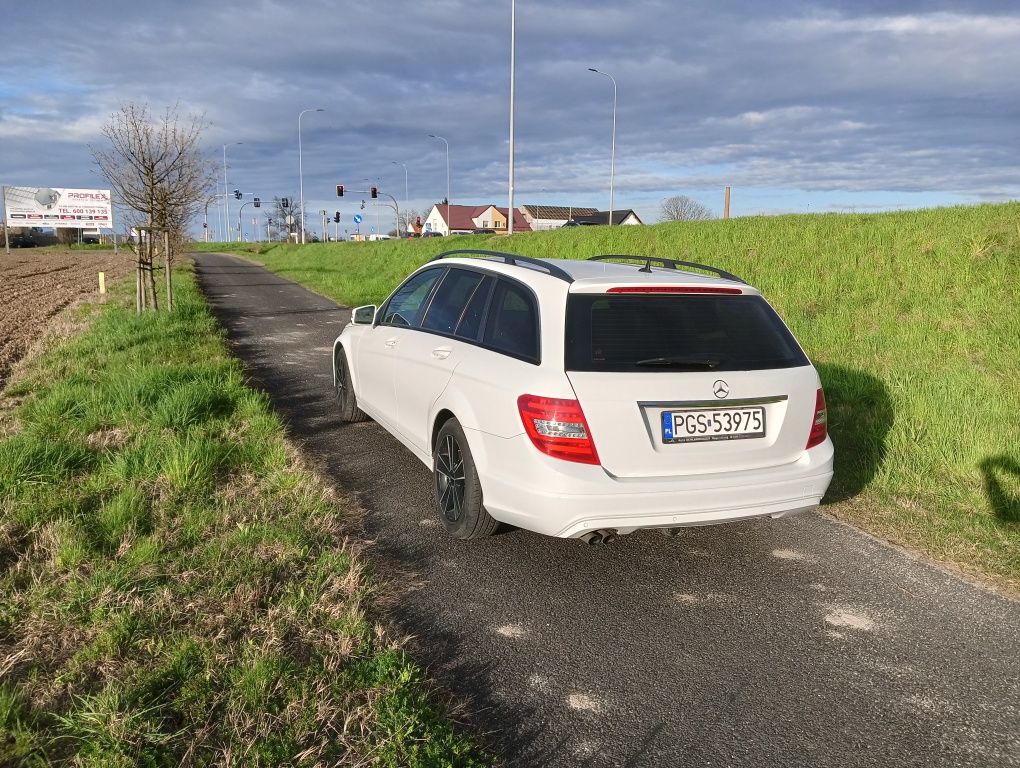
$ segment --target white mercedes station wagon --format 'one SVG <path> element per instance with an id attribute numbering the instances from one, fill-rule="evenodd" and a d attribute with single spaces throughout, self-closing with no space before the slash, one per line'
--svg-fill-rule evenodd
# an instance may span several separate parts
<path id="1" fill-rule="evenodd" d="M 827 435 L 825 401 L 818 374 L 782 320 L 757 290 L 730 273 L 702 265 L 654 257 L 598 256 L 586 261 L 537 259 L 489 251 L 447 251 L 410 275 L 381 306 L 359 306 L 333 346 L 334 380 L 341 416 L 346 422 L 372 417 L 432 470 L 439 517 L 453 536 L 466 540 L 494 533 L 500 522 L 557 537 L 577 537 L 594 544 L 643 528 L 668 529 L 766 516 L 780 517 L 816 508 L 833 474 L 833 447 Z"/>

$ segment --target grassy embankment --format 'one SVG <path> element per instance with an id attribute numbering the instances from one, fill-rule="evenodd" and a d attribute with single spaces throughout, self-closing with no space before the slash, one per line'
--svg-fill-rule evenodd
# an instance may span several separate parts
<path id="1" fill-rule="evenodd" d="M 429 683 L 372 618 L 376 589 L 344 533 L 345 507 L 292 457 L 266 396 L 246 387 L 240 364 L 228 356 L 218 328 L 188 274 L 181 272 L 175 312 L 135 316 L 124 296 L 94 313 L 89 331 L 40 357 L 7 393 L 27 399 L 0 431 L 0 667 L 0 765 L 134 766 L 139 765 L 481 765 L 478 751 L 429 700 Z"/>
<path id="2" fill-rule="evenodd" d="M 381 300 L 407 272 L 440 251 L 452 248 L 495 248 L 539 257 L 582 258 L 603 252 L 670 256 L 715 265 L 735 272 L 760 288 L 786 319 L 818 367 L 827 391 L 832 436 L 837 447 L 837 474 L 829 494 L 829 512 L 887 538 L 1020 591 L 1020 382 L 1020 203 L 866 215 L 805 215 L 615 228 L 579 228 L 498 238 L 474 235 L 422 240 L 287 246 L 246 246 L 252 257 L 278 273 L 352 306 Z"/>

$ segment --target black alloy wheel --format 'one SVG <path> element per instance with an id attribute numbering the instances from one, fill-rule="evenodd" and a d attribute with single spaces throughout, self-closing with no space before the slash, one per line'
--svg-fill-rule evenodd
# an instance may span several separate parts
<path id="1" fill-rule="evenodd" d="M 460 520 L 464 506 L 465 484 L 464 462 L 460 446 L 454 434 L 447 433 L 438 448 L 435 463 L 435 472 L 436 492 L 440 510 L 446 520 L 454 524 Z"/>
<path id="2" fill-rule="evenodd" d="M 466 434 L 456 418 L 449 418 L 439 429 L 433 449 L 434 486 L 436 503 L 440 518 L 449 533 L 457 539 L 465 540 L 482 538 L 492 534 L 499 528 L 499 522 L 489 515 L 483 505 L 483 492 Z"/>
<path id="3" fill-rule="evenodd" d="M 364 421 L 367 417 L 357 404 L 357 399 L 353 387 L 353 383 L 343 348 L 338 346 L 335 358 L 335 392 L 341 420 L 348 422 Z"/>

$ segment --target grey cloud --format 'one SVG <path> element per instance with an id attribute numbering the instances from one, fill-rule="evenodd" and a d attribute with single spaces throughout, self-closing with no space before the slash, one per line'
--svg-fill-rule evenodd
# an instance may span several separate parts
<path id="1" fill-rule="evenodd" d="M 647 207 L 671 192 L 730 184 L 764 189 L 949 192 L 977 199 L 1015 195 L 1020 188 L 1014 152 L 1020 107 L 1020 15 L 1012 2 L 788 2 L 781 5 L 654 2 L 543 5 L 518 1 L 517 184 L 520 193 L 601 206 L 606 204 L 611 97 L 609 82 L 585 70 L 592 65 L 613 73 L 619 84 L 617 203 Z M 18 183 L 90 178 L 90 161 L 84 143 L 97 141 L 96 128 L 124 100 L 148 100 L 154 108 L 180 101 L 182 109 L 206 114 L 211 155 L 217 162 L 222 142 L 244 141 L 230 152 L 230 182 L 268 195 L 297 191 L 297 112 L 322 105 L 328 112 L 304 117 L 303 134 L 306 197 L 325 203 L 336 182 L 377 176 L 403 196 L 403 170 L 390 161 L 407 162 L 412 196 L 420 206 L 445 196 L 445 149 L 428 132 L 450 139 L 454 201 L 503 201 L 506 194 L 509 4 L 430 3 L 234 2 L 211 4 L 185 1 L 139 11 L 137 3 L 107 2 L 74 26 L 46 26 L 46 57 L 38 56 L 41 9 L 30 9 L 13 27 L 8 77 L 37 91 L 17 99 L 0 86 L 0 177 Z M 80 3 L 50 2 L 45 12 L 80 13 Z"/>

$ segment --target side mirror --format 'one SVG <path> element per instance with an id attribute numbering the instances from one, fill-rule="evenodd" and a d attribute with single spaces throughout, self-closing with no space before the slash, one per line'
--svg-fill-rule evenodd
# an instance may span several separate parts
<path id="1" fill-rule="evenodd" d="M 355 308 L 352 314 L 352 323 L 359 324 L 371 325 L 374 320 L 377 308 L 376 305 L 367 305 Z"/>

